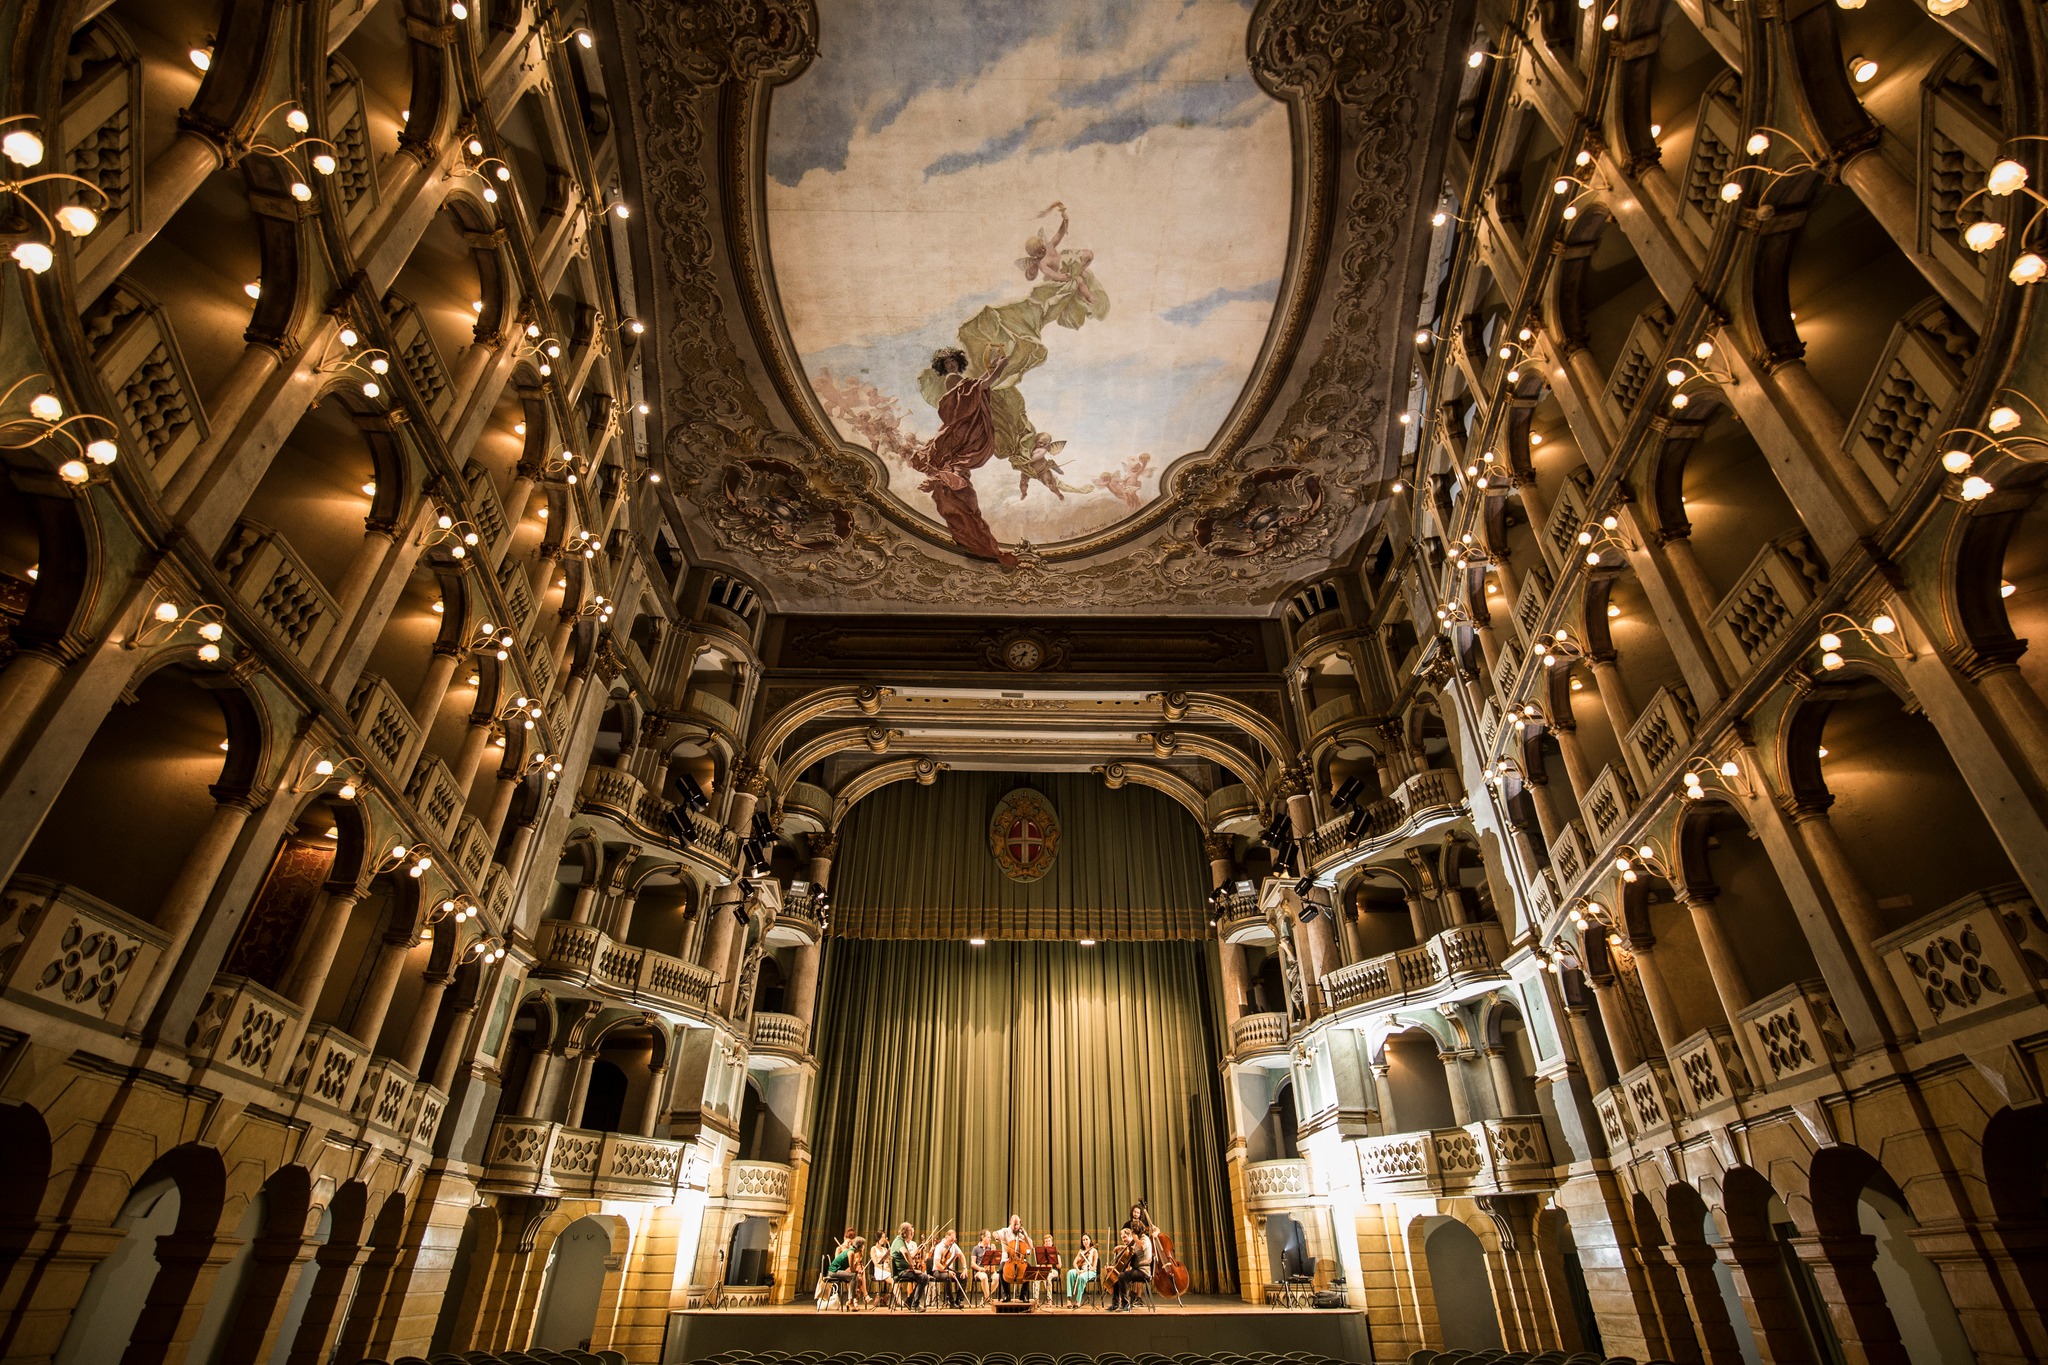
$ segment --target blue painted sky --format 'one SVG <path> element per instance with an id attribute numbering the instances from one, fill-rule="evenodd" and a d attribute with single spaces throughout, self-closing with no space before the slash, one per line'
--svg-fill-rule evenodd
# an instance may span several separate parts
<path id="1" fill-rule="evenodd" d="M 772 99 L 768 156 L 769 244 L 789 327 L 807 373 L 862 378 L 895 400 L 911 435 L 928 440 L 938 419 L 917 393 L 916 376 L 980 306 L 1021 297 L 1030 287 L 1018 265 L 1027 237 L 1054 231 L 1062 202 L 1072 222 L 1064 248 L 1088 250 L 1111 309 L 1076 330 L 1047 329 L 1048 360 L 1020 384 L 1034 425 L 1061 441 L 1070 485 L 1098 484 L 1148 454 L 1144 496 L 1170 461 L 1208 444 L 1238 396 L 1263 342 L 1284 267 L 1292 193 L 1286 114 L 1252 82 L 1243 55 L 1249 0 L 1186 0 L 1178 6 L 1141 0 L 820 0 L 820 57 Z M 1019 499 L 1016 471 L 996 463 L 976 478 L 986 514 L 999 539 L 1043 543 L 1099 529 L 1133 510 L 1104 487 L 1057 502 L 1038 485 Z M 916 510 L 930 512 L 914 477 L 899 472 L 890 486 Z"/>

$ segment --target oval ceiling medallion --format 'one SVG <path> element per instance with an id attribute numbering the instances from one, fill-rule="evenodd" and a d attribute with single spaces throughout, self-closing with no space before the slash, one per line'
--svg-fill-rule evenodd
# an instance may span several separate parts
<path id="1" fill-rule="evenodd" d="M 819 408 L 844 443 L 873 452 L 908 523 L 974 557 L 1008 564 L 1016 548 L 1093 539 L 1143 514 L 1160 497 L 1162 476 L 1179 458 L 1208 450 L 1241 403 L 1265 347 L 1289 258 L 1294 143 L 1287 109 L 1254 82 L 1246 61 L 1247 7 L 1236 0 L 1128 1 L 990 6 L 943 0 L 819 0 L 818 56 L 770 99 L 764 200 L 769 257 L 786 340 Z"/>

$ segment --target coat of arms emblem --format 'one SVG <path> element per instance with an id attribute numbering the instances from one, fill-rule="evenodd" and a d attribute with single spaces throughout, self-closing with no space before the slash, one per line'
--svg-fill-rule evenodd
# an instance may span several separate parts
<path id="1" fill-rule="evenodd" d="M 1057 852 L 1061 831 L 1055 811 L 1043 795 L 1034 789 L 1024 788 L 1007 793 L 998 803 L 990 820 L 989 837 L 992 854 L 1008 878 L 1026 882 L 1038 880 L 1049 871 Z"/>

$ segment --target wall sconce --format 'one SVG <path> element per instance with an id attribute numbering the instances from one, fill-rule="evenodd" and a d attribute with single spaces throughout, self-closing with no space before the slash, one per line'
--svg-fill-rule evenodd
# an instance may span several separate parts
<path id="1" fill-rule="evenodd" d="M 1541 654 L 1543 664 L 1546 668 L 1553 667 L 1561 660 L 1569 664 L 1584 656 L 1584 649 L 1564 626 L 1559 626 L 1555 632 L 1538 636 L 1531 642 L 1531 654 Z"/>
<path id="2" fill-rule="evenodd" d="M 10 196 L 39 220 L 49 241 L 28 237 L 16 243 L 9 254 L 19 268 L 34 274 L 45 273 L 55 262 L 54 244 L 59 230 L 76 239 L 89 235 L 99 225 L 99 217 L 112 203 L 100 186 L 79 176 L 60 172 L 49 172 L 20 179 L 0 179 L 0 195 Z M 101 200 L 98 210 L 79 204 L 63 205 L 53 216 L 45 213 L 26 191 L 36 185 L 51 182 L 69 182 L 88 189 Z M 0 156 L 25 169 L 40 165 L 47 151 L 42 136 L 30 127 L 18 126 L 0 136 Z M 19 115 L 0 120 L 0 127 L 34 122 L 34 115 Z"/>
<path id="3" fill-rule="evenodd" d="M 1623 554 L 1637 551 L 1640 547 L 1620 533 L 1618 515 L 1609 512 L 1598 520 L 1586 523 L 1577 536 L 1578 543 L 1585 548 L 1584 562 L 1589 566 L 1600 566 L 1604 554 L 1610 550 Z"/>
<path id="4" fill-rule="evenodd" d="M 1488 787 L 1497 788 L 1510 779 L 1527 783 L 1527 774 L 1518 761 L 1510 757 L 1502 757 L 1488 765 L 1485 780 Z"/>
<path id="5" fill-rule="evenodd" d="M 111 432 L 118 430 L 112 420 L 89 412 L 66 416 L 62 402 L 55 394 L 43 390 L 30 398 L 27 413 L 0 419 L 0 449 L 26 449 L 43 440 L 55 438 L 67 443 L 76 456 L 63 462 L 57 472 L 66 483 L 76 486 L 90 482 L 95 467 L 103 468 L 118 460 L 118 446 L 110 436 L 83 440 L 75 429 L 97 421 Z M 0 407 L 4 407 L 24 386 L 50 377 L 41 373 L 24 376 L 0 395 Z"/>
<path id="6" fill-rule="evenodd" d="M 1645 875 L 1667 880 L 1670 878 L 1668 863 L 1654 842 L 1647 841 L 1633 848 L 1624 848 L 1614 859 L 1615 869 L 1624 883 L 1633 884 Z"/>
<path id="7" fill-rule="evenodd" d="M 2048 425 L 2048 412 L 2025 394 L 2006 388 L 1995 395 L 1996 404 L 1985 417 L 1982 427 L 1957 427 L 1943 433 L 1943 440 L 1953 437 L 1969 438 L 1946 448 L 1940 457 L 1944 470 L 1962 480 L 1949 494 L 1964 502 L 1981 501 L 1995 491 L 1995 484 L 1972 473 L 1976 458 L 1991 453 L 2029 463 L 2048 462 L 2048 438 L 2035 435 L 2011 435 L 2025 420 L 2018 409 L 2001 400 L 2009 398 L 2025 405 L 2043 425 Z M 1967 448 L 1970 440 L 1982 441 L 1986 449 L 1974 451 Z"/>
<path id="8" fill-rule="evenodd" d="M 1504 488 L 1512 486 L 1514 479 L 1512 471 L 1500 462 L 1496 451 L 1487 450 L 1480 461 L 1468 462 L 1464 468 L 1467 477 L 1473 479 L 1476 487 L 1483 490 L 1496 485 Z M 1510 371 L 1509 383 L 1515 382 L 1517 372 Z M 1466 543 L 1470 543 L 1470 537 L 1466 536 Z M 1488 555 L 1488 562 L 1492 561 L 1492 556 Z"/>
<path id="9" fill-rule="evenodd" d="M 1777 128 L 1765 125 L 1754 129 L 1744 145 L 1745 154 L 1754 157 L 1766 154 L 1773 144 L 1773 136 L 1782 137 L 1796 149 L 1799 155 L 1793 163 L 1779 169 L 1754 162 L 1732 168 L 1720 188 L 1719 195 L 1723 202 L 1733 204 L 1742 199 L 1749 183 L 1740 178 L 1747 172 L 1758 173 L 1752 181 L 1762 190 L 1786 177 L 1817 169 L 1817 159 L 1796 137 Z M 1775 214 L 1774 206 L 1762 203 L 1754 210 L 1758 219 L 1767 219 Z"/>
<path id="10" fill-rule="evenodd" d="M 1431 223 L 1433 227 L 1441 228 L 1450 223 L 1455 223 L 1461 226 L 1467 226 L 1476 219 L 1477 215 L 1462 216 L 1452 212 L 1447 208 L 1440 207 L 1431 217 Z"/>
<path id="11" fill-rule="evenodd" d="M 357 354 L 349 354 L 360 340 L 360 333 L 345 318 L 334 340 L 341 351 L 330 350 L 313 368 L 313 373 L 322 376 L 356 375 L 360 377 L 361 390 L 365 397 L 378 398 L 382 393 L 380 380 L 389 373 L 391 362 L 390 353 L 382 348 L 372 348 Z"/>
<path id="12" fill-rule="evenodd" d="M 1846 636 L 1859 640 L 1881 656 L 1896 660 L 1906 660 L 1915 657 L 1915 652 L 1900 636 L 1896 618 L 1880 607 L 1867 626 L 1840 612 L 1826 614 L 1821 621 L 1822 632 L 1816 643 L 1823 652 L 1820 663 L 1825 671 L 1836 671 L 1845 666 L 1846 661 L 1842 653 Z"/>
<path id="13" fill-rule="evenodd" d="M 522 695 L 515 698 L 514 703 L 497 717 L 498 721 L 508 725 L 515 719 L 521 721 L 525 730 L 535 729 L 535 724 L 545 713 L 539 701 Z"/>
<path id="14" fill-rule="evenodd" d="M 545 781 L 555 780 L 561 774 L 564 765 L 561 759 L 544 752 L 534 754 L 528 759 L 523 775 L 537 774 Z"/>
<path id="15" fill-rule="evenodd" d="M 223 656 L 219 643 L 225 636 L 224 625 L 217 619 L 201 619 L 205 613 L 222 613 L 222 608 L 214 604 L 202 604 L 183 612 L 173 600 L 162 600 L 150 609 L 134 631 L 120 642 L 123 649 L 150 648 L 170 640 L 187 625 L 196 625 L 196 633 L 200 639 L 198 657 L 204 663 L 216 662 Z"/>
<path id="16" fill-rule="evenodd" d="M 1482 565 L 1491 565 L 1497 562 L 1497 556 L 1477 543 L 1472 533 L 1466 532 L 1448 547 L 1446 554 L 1455 567 L 1467 568 Z M 1467 465 L 1468 470 L 1478 469 L 1478 465 Z M 1485 486 L 1482 478 L 1480 486 Z"/>
<path id="17" fill-rule="evenodd" d="M 516 643 L 516 635 L 508 628 L 501 629 L 488 622 L 480 622 L 477 627 L 477 633 L 470 646 L 471 650 L 494 653 L 496 658 L 501 661 L 508 659 L 510 650 Z"/>
<path id="18" fill-rule="evenodd" d="M 1757 792 L 1753 783 L 1737 760 L 1731 756 L 1717 766 L 1705 759 L 1697 759 L 1681 774 L 1682 796 L 1689 801 L 1702 801 L 1707 794 L 1705 783 L 1711 781 L 1725 791 L 1746 801 L 1755 800 Z"/>
<path id="19" fill-rule="evenodd" d="M 491 182 L 508 183 L 512 180 L 512 169 L 500 158 L 483 155 L 484 149 L 481 140 L 472 135 L 465 144 L 465 149 L 474 160 L 450 167 L 444 174 L 444 179 L 475 178 L 481 182 L 480 194 L 486 203 L 496 205 L 499 192 Z"/>
<path id="20" fill-rule="evenodd" d="M 343 780 L 336 794 L 343 800 L 354 800 L 358 793 L 357 778 L 367 776 L 368 768 L 366 761 L 360 757 L 344 756 L 338 764 L 322 755 L 315 760 L 310 754 L 288 785 L 293 794 L 303 794 L 322 788 L 337 775 Z"/>
<path id="21" fill-rule="evenodd" d="M 1703 367 L 1699 362 L 1709 359 L 1715 353 L 1712 340 L 1703 338 L 1695 345 L 1692 357 L 1675 357 L 1669 362 L 1664 376 L 1667 384 L 1671 389 L 1670 402 L 1673 409 L 1683 409 L 1689 405 L 1690 397 L 1684 390 L 1689 383 L 1698 380 L 1720 387 L 1732 387 L 1740 382 L 1732 374 Z"/>
<path id="22" fill-rule="evenodd" d="M 1447 630 L 1456 625 L 1473 625 L 1474 621 L 1462 603 L 1453 598 L 1437 609 L 1436 615 L 1442 629 Z"/>
<path id="23" fill-rule="evenodd" d="M 295 104 L 288 102 L 274 107 L 257 121 L 259 129 L 281 110 L 285 111 L 285 124 L 297 139 L 284 145 L 260 141 L 251 142 L 249 149 L 252 153 L 278 158 L 291 168 L 295 175 L 288 189 L 295 202 L 306 203 L 312 199 L 313 192 L 294 155 L 309 145 L 321 149 L 312 154 L 309 163 L 312 172 L 322 177 L 331 176 L 338 167 L 337 146 L 324 139 L 307 135 L 310 122 L 305 112 Z"/>
<path id="24" fill-rule="evenodd" d="M 600 538 L 587 531 L 580 531 L 566 543 L 565 549 L 579 554 L 586 560 L 594 560 L 602 546 Z"/>
<path id="25" fill-rule="evenodd" d="M 489 963 L 501 960 L 507 954 L 503 941 L 494 936 L 486 935 L 473 940 L 464 951 L 461 961 L 464 966 L 470 963 Z"/>
<path id="26" fill-rule="evenodd" d="M 392 847 L 389 852 L 373 869 L 373 875 L 397 870 L 401 866 L 405 867 L 410 877 L 421 878 L 433 865 L 432 858 L 426 853 L 403 844 L 397 844 Z"/>
<path id="27" fill-rule="evenodd" d="M 526 338 L 515 346 L 515 360 L 536 360 L 538 373 L 544 378 L 552 375 L 552 361 L 560 358 L 563 350 L 561 342 L 550 334 L 543 333 L 537 322 L 529 322 L 526 327 Z"/>
<path id="28" fill-rule="evenodd" d="M 439 545 L 447 545 L 450 556 L 458 560 L 464 559 L 469 549 L 480 544 L 480 534 L 469 521 L 456 519 L 449 513 L 443 512 L 438 515 L 435 527 L 423 533 L 416 543 L 420 548 L 429 548 Z"/>
<path id="29" fill-rule="evenodd" d="M 602 624 L 608 624 L 612 618 L 616 605 L 603 595 L 593 595 L 591 602 L 578 609 L 575 615 L 579 618 L 595 618 Z"/>
<path id="30" fill-rule="evenodd" d="M 1518 733 L 1524 732 L 1531 726 L 1549 727 L 1551 721 L 1544 709 L 1534 701 L 1525 701 L 1513 710 L 1511 714 Z"/>
<path id="31" fill-rule="evenodd" d="M 445 919 L 456 925 L 460 925 L 470 919 L 480 917 L 482 909 L 473 902 L 466 901 L 459 903 L 451 898 L 444 899 L 429 913 L 426 923 L 431 925 Z"/>

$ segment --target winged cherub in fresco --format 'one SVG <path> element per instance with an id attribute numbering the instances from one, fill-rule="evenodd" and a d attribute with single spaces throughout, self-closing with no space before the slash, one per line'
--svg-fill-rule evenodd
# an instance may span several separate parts
<path id="1" fill-rule="evenodd" d="M 1147 452 L 1126 460 L 1122 469 L 1103 474 L 1099 480 L 1099 486 L 1115 496 L 1134 512 L 1142 506 L 1140 484 L 1151 463 L 1151 455 Z"/>
<path id="2" fill-rule="evenodd" d="M 1053 457 L 1068 444 L 1063 440 L 1055 441 L 1043 431 L 1036 433 L 1031 448 L 1022 452 L 1010 462 L 1019 472 L 1019 499 L 1024 500 L 1034 479 L 1043 485 L 1063 502 L 1066 493 L 1085 494 L 1095 490 L 1096 484 L 1072 485 L 1063 480 L 1064 468 Z"/>
<path id="3" fill-rule="evenodd" d="M 1069 220 L 1063 203 L 1056 201 L 1040 214 L 1040 218 L 1057 210 L 1060 216 L 1059 226 L 1049 242 L 1038 232 L 1028 238 L 1024 247 L 1025 255 L 1017 261 L 1027 281 L 1035 283 L 1042 275 L 1046 280 L 1071 288 L 1083 303 L 1092 306 L 1094 302 L 1088 271 L 1095 254 L 1088 249 L 1060 250 L 1069 228 Z"/>

